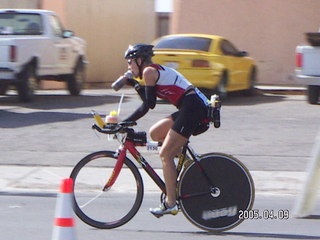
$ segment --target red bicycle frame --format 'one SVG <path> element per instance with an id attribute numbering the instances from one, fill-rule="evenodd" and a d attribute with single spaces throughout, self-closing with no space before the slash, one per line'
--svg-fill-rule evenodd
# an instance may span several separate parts
<path id="1" fill-rule="evenodd" d="M 112 187 L 116 180 L 119 175 L 124 163 L 125 159 L 126 159 L 127 151 L 131 152 L 130 153 L 142 167 L 153 180 L 157 185 L 163 193 L 166 193 L 165 183 L 163 181 L 160 177 L 146 160 L 140 153 L 136 148 L 136 146 L 145 146 L 143 145 L 137 144 L 137 145 L 133 142 L 129 140 L 126 139 L 121 148 L 119 148 L 118 153 L 117 161 L 112 172 L 111 176 L 108 181 L 103 190 L 107 190 Z"/>

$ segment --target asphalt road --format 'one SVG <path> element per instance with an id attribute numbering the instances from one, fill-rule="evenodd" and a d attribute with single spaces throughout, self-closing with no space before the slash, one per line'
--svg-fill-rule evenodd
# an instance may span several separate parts
<path id="1" fill-rule="evenodd" d="M 127 116 L 141 103 L 132 90 L 126 90 L 116 93 L 110 90 L 86 90 L 80 97 L 68 96 L 67 91 L 40 91 L 33 103 L 19 103 L 15 95 L 0 96 L 0 125 L 1 131 L 0 160 L 1 176 L 0 180 L 1 192 L 0 204 L 1 234 L 6 239 L 39 239 L 49 239 L 52 229 L 52 222 L 56 198 L 55 191 L 32 191 L 38 183 L 44 188 L 55 182 L 62 176 L 68 176 L 72 167 L 84 156 L 94 151 L 103 150 L 116 150 L 118 143 L 107 141 L 106 137 L 94 133 L 91 129 L 93 119 L 89 112 L 93 109 L 103 114 L 118 108 L 121 92 L 126 94 L 121 110 L 121 116 Z M 260 93 L 253 97 L 243 97 L 236 93 L 223 102 L 222 115 L 222 125 L 220 129 L 212 128 L 202 135 L 191 138 L 191 144 L 198 153 L 214 152 L 224 152 L 236 156 L 252 171 L 258 193 L 254 207 L 263 210 L 288 209 L 292 215 L 292 208 L 296 195 L 282 195 L 289 189 L 285 183 L 291 178 L 283 177 L 283 173 L 295 175 L 302 173 L 306 170 L 319 128 L 320 105 L 308 105 L 304 95 L 290 95 L 282 93 Z M 205 233 L 194 227 L 180 214 L 175 218 L 154 219 L 146 210 L 158 202 L 158 195 L 146 191 L 147 195 L 139 213 L 130 223 L 121 228 L 109 231 L 98 231 L 91 228 L 77 220 L 77 231 L 80 239 L 96 238 L 107 239 L 151 239 L 185 239 L 204 238 L 245 239 L 249 238 L 270 239 L 320 239 L 318 232 L 319 206 L 315 209 L 312 217 L 307 219 L 271 220 L 248 220 L 233 230 L 226 233 L 215 235 Z M 138 130 L 146 130 L 156 121 L 174 111 L 174 107 L 160 101 L 155 109 L 138 122 Z M 161 168 L 157 153 L 140 149 L 154 168 Z M 267 182 L 273 186 L 281 185 L 278 193 L 264 195 L 264 187 Z M 292 177 L 290 186 L 296 187 L 296 178 Z M 256 174 L 264 177 L 262 182 L 256 181 Z M 10 191 L 11 187 L 15 187 L 15 191 Z"/>
<path id="2" fill-rule="evenodd" d="M 171 240 L 216 239 L 232 240 L 237 239 L 259 239 L 263 240 L 274 239 L 320 239 L 319 230 L 319 215 L 313 215 L 306 219 L 297 219 L 292 216 L 291 209 L 287 207 L 292 205 L 294 200 L 293 196 L 283 195 L 259 195 L 256 199 L 254 208 L 261 213 L 264 211 L 273 211 L 277 214 L 278 211 L 289 210 L 289 219 L 270 218 L 252 219 L 246 220 L 238 226 L 226 232 L 220 233 L 210 233 L 195 227 L 180 213 L 175 216 L 166 216 L 159 219 L 152 216 L 148 211 L 149 207 L 154 207 L 159 200 L 158 195 L 146 193 L 142 206 L 136 216 L 128 223 L 118 228 L 109 230 L 103 230 L 95 229 L 85 224 L 76 217 L 76 224 L 74 228 L 76 239 L 80 240 L 91 239 L 123 239 L 160 240 L 164 239 Z M 53 195 L 39 195 L 10 194 L 6 195 L 2 195 L 0 199 L 1 239 L 20 240 L 36 240 L 51 239 L 51 235 L 54 227 L 53 222 L 55 213 L 56 197 Z M 320 208 L 317 208 L 316 213 L 320 213 Z"/>
<path id="3" fill-rule="evenodd" d="M 108 89 L 104 90 L 87 90 L 79 97 L 68 96 L 67 91 L 40 91 L 33 103 L 18 103 L 16 96 L 0 96 L 0 125 L 1 131 L 0 164 L 9 165 L 16 165 L 72 166 L 89 153 L 100 150 L 115 150 L 118 145 L 114 142 L 108 142 L 105 136 L 95 134 L 91 129 L 93 119 L 89 112 L 93 109 L 105 115 L 110 111 L 118 108 L 121 93 L 125 93 L 120 116 L 128 116 L 140 103 L 134 92 L 128 89 L 116 93 Z M 217 129 L 213 127 L 205 133 L 199 136 L 191 138 L 191 144 L 198 153 L 213 152 L 223 152 L 234 155 L 247 165 L 250 170 L 277 171 L 304 171 L 308 162 L 312 148 L 320 126 L 319 118 L 320 114 L 320 106 L 307 104 L 304 95 L 266 94 L 259 94 L 253 97 L 243 97 L 235 94 L 223 102 L 221 128 Z M 138 121 L 138 130 L 147 130 L 157 120 L 175 111 L 174 107 L 164 102 L 158 102 L 157 106 L 142 119 Z M 142 153 L 146 155 L 153 167 L 160 167 L 160 162 L 156 153 L 150 153 L 142 149 Z"/>

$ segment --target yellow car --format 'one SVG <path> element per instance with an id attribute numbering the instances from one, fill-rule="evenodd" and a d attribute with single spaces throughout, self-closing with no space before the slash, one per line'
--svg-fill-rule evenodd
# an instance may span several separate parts
<path id="1" fill-rule="evenodd" d="M 223 37 L 214 35 L 198 34 L 176 34 L 162 37 L 158 39 L 153 43 L 154 47 L 154 53 L 153 62 L 168 66 L 175 69 L 185 76 L 192 84 L 200 89 L 207 95 L 218 92 L 221 97 L 225 97 L 227 92 L 243 90 L 248 95 L 254 94 L 254 87 L 256 80 L 257 69 L 255 61 L 248 56 L 247 52 L 238 51 L 230 41 Z"/>

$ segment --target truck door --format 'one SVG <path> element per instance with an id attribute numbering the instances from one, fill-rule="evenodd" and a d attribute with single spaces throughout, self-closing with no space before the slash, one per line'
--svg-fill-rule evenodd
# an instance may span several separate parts
<path id="1" fill-rule="evenodd" d="M 59 20 L 56 16 L 52 15 L 50 16 L 49 17 L 49 23 L 53 36 L 53 45 L 54 51 L 53 53 L 55 57 L 55 64 L 54 68 L 56 72 L 56 74 L 61 74 L 70 73 L 72 66 L 73 68 L 72 62 L 72 58 L 71 54 L 72 54 L 71 48 L 72 46 L 69 38 L 64 38 L 63 36 L 63 32 L 64 30 Z"/>

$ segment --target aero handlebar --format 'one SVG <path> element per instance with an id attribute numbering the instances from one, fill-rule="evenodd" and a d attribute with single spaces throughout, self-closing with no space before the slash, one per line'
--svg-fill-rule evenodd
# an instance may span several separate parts
<path id="1" fill-rule="evenodd" d="M 101 133 L 106 134 L 115 134 L 119 132 L 128 132 L 125 130 L 129 128 L 128 127 L 137 125 L 137 123 L 133 121 L 126 121 L 128 122 L 124 122 L 113 124 L 107 124 L 103 127 L 105 128 L 100 128 L 98 125 L 94 124 L 92 125 L 92 129 L 96 130 Z"/>

